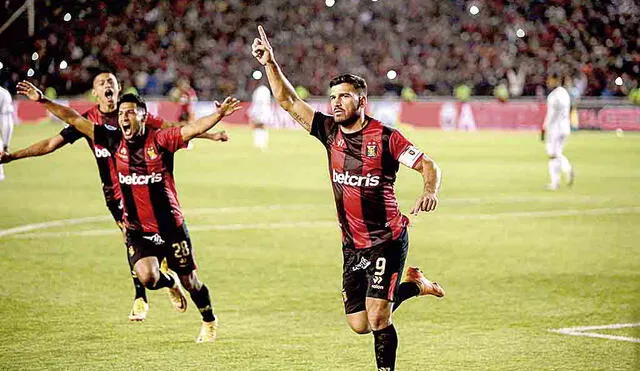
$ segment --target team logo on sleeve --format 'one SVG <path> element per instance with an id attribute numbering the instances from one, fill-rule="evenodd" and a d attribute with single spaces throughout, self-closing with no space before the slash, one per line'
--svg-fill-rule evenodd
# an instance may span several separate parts
<path id="1" fill-rule="evenodd" d="M 374 141 L 371 141 L 367 143 L 366 148 L 366 156 L 370 158 L 374 158 L 377 157 L 379 152 L 378 149 L 379 148 L 378 143 Z"/>
<path id="2" fill-rule="evenodd" d="M 158 156 L 154 147 L 148 147 L 146 151 L 147 155 L 149 160 L 155 160 Z"/>

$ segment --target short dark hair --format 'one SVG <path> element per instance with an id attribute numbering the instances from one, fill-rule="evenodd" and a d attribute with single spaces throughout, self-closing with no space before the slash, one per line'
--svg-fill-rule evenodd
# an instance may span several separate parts
<path id="1" fill-rule="evenodd" d="M 146 113 L 147 111 L 147 107 L 145 101 L 139 96 L 135 94 L 129 93 L 128 93 L 121 96 L 118 102 L 118 111 L 119 109 L 121 104 L 124 103 L 135 103 L 136 107 L 144 109 Z"/>
<path id="2" fill-rule="evenodd" d="M 330 88 L 334 86 L 339 84 L 346 83 L 350 84 L 357 90 L 359 94 L 367 96 L 367 85 L 365 79 L 359 76 L 351 74 L 343 74 L 333 78 L 329 83 Z"/>
<path id="3" fill-rule="evenodd" d="M 104 74 L 110 74 L 114 76 L 116 76 L 114 72 L 110 69 L 105 67 L 91 67 L 93 68 L 88 68 L 88 72 L 90 73 L 92 77 L 91 81 L 93 84 L 93 82 L 99 75 Z"/>

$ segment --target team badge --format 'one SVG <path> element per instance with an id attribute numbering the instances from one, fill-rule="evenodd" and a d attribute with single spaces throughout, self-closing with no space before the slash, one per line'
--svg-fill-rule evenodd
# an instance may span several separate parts
<path id="1" fill-rule="evenodd" d="M 146 152 L 149 159 L 151 160 L 155 160 L 158 156 L 156 152 L 154 147 L 148 147 Z"/>
<path id="2" fill-rule="evenodd" d="M 132 247 L 134 246 L 129 246 L 128 248 L 128 252 L 130 257 L 134 257 L 133 256 L 135 252 L 134 248 Z"/>
<path id="3" fill-rule="evenodd" d="M 117 152 L 120 157 L 126 160 L 128 155 L 128 151 L 127 150 L 124 146 L 120 148 L 118 152 Z"/>
<path id="4" fill-rule="evenodd" d="M 371 141 L 367 143 L 366 148 L 366 156 L 370 158 L 374 158 L 378 156 L 378 143 L 374 141 Z"/>

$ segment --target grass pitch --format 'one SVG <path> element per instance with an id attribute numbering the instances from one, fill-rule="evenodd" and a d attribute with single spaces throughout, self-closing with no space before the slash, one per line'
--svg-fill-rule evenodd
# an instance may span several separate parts
<path id="1" fill-rule="evenodd" d="M 230 127 L 231 142 L 222 144 L 197 141 L 195 150 L 176 154 L 176 177 L 179 195 L 193 239 L 201 278 L 209 285 L 222 326 L 215 344 L 194 344 L 201 319 L 191 303 L 186 314 L 173 313 L 165 292 L 150 292 L 150 314 L 144 323 L 127 322 L 133 293 L 120 235 L 104 207 L 96 167 L 85 143 L 78 142 L 49 156 L 6 164 L 7 181 L 0 183 L 0 297 L 0 369 L 4 369 L 365 370 L 375 368 L 371 335 L 355 335 L 345 323 L 341 300 L 341 264 L 340 241 L 327 170 L 325 151 L 318 141 L 300 131 L 272 131 L 269 151 L 263 153 L 251 148 L 251 132 L 245 127 Z M 548 329 L 640 322 L 640 135 L 580 132 L 570 137 L 566 151 L 578 174 L 575 188 L 546 192 L 547 175 L 544 148 L 532 132 L 457 133 L 406 129 L 405 134 L 438 161 L 445 175 L 438 212 L 413 218 L 407 264 L 419 265 L 429 278 L 440 281 L 447 291 L 446 299 L 416 298 L 405 303 L 393 317 L 400 336 L 397 370 L 536 370 L 634 370 L 640 366 L 640 343 L 555 334 Z M 420 175 L 401 166 L 396 188 L 403 212 L 408 211 L 421 190 Z M 17 149 L 58 132 L 59 125 L 17 126 L 11 148 Z M 602 334 L 640 338 L 640 327 L 598 331 Z M 77 224 L 49 222 L 77 218 Z"/>

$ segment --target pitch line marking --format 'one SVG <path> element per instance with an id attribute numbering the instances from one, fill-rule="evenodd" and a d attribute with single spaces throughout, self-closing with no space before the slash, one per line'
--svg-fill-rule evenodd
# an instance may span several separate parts
<path id="1" fill-rule="evenodd" d="M 524 212 L 510 212 L 491 214 L 440 214 L 437 218 L 447 218 L 455 220 L 493 220 L 518 217 L 530 218 L 545 217 L 560 217 L 582 215 L 605 215 L 635 213 L 640 213 L 640 205 L 631 207 L 587 209 L 583 210 L 555 210 Z M 11 235 L 15 238 L 33 238 L 79 236 L 98 236 L 114 234 L 117 229 L 99 229 L 80 231 L 46 232 L 19 234 L 21 233 L 56 226 L 60 226 L 110 220 L 110 217 L 91 217 L 87 218 L 71 219 L 28 225 L 0 231 L 0 237 Z M 279 222 L 272 223 L 200 225 L 189 226 L 192 231 L 228 230 L 267 229 L 308 228 L 335 226 L 336 221 L 315 221 Z M 276 205 L 261 207 L 240 208 L 244 211 L 248 210 L 253 211 L 268 209 L 270 210 L 308 207 L 308 205 Z M 189 213 L 205 214 L 221 210 L 228 212 L 234 208 L 222 208 L 220 209 L 196 209 Z"/>
<path id="2" fill-rule="evenodd" d="M 604 200 L 608 200 L 613 198 L 606 198 L 586 196 L 558 197 L 550 196 L 501 196 L 497 197 L 450 198 L 441 201 L 442 204 L 475 204 L 505 202 L 523 202 L 551 201 L 553 202 L 586 200 L 584 201 Z M 98 222 L 104 222 L 112 219 L 108 216 L 94 216 L 90 217 L 57 220 L 24 225 L 2 230 L 0 230 L 0 237 L 17 234 L 25 232 L 62 226 L 84 224 Z M 219 213 L 249 212 L 258 211 L 267 211 L 293 209 L 303 209 L 311 207 L 323 207 L 331 204 L 324 204 L 320 205 L 314 204 L 296 204 L 286 205 L 277 204 L 273 205 L 241 206 L 236 207 L 206 208 L 187 210 L 188 214 L 193 215 L 218 212 Z M 403 203 L 412 204 L 413 201 L 402 200 Z M 458 218 L 464 218 L 463 215 Z"/>
<path id="3" fill-rule="evenodd" d="M 611 340 L 624 341 L 636 343 L 640 343 L 640 338 L 624 336 L 620 336 L 591 332 L 592 330 L 615 329 L 640 327 L 640 323 L 626 323 L 624 324 L 617 324 L 593 326 L 583 326 L 555 329 L 548 329 L 548 331 L 573 336 L 581 336 L 597 338 L 602 338 Z"/>
<path id="4" fill-rule="evenodd" d="M 57 220 L 45 222 L 24 225 L 3 230 L 0 230 L 0 237 L 38 230 L 56 227 L 104 222 L 113 220 L 111 216 L 106 215 L 102 216 L 97 216 L 78 218 Z M 275 205 L 253 206 L 230 207 L 214 208 L 203 208 L 187 210 L 189 215 L 206 214 L 218 212 L 221 213 L 246 212 L 266 211 L 281 210 L 304 209 L 309 207 L 318 206 L 310 204 L 292 204 L 290 205 Z"/>

